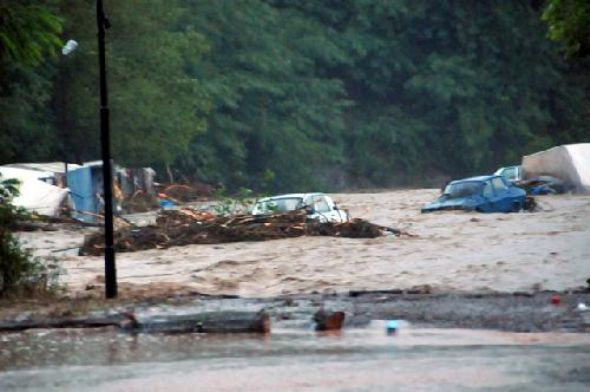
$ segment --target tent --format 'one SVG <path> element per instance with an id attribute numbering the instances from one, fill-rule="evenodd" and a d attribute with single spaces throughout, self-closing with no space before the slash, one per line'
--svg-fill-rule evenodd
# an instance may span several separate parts
<path id="1" fill-rule="evenodd" d="M 35 212 L 42 215 L 53 216 L 59 215 L 60 207 L 68 197 L 69 189 L 55 186 L 39 179 L 52 177 L 54 173 L 36 170 L 32 170 L 13 167 L 0 166 L 0 175 L 2 180 L 7 179 L 16 179 L 20 181 L 19 192 L 19 196 L 15 197 L 12 202 L 16 206 L 24 208 L 31 212 Z"/>
<path id="2" fill-rule="evenodd" d="M 523 177 L 526 179 L 544 175 L 556 177 L 564 181 L 565 185 L 575 193 L 579 193 L 590 194 L 590 143 L 579 143 L 559 146 L 530 155 L 524 156 L 522 162 Z"/>

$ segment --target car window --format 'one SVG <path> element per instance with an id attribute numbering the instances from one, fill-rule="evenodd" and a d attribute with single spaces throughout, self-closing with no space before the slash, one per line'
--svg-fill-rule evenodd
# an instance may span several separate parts
<path id="1" fill-rule="evenodd" d="M 512 180 L 517 178 L 517 171 L 515 167 L 512 167 L 505 169 L 502 174 L 505 178 Z"/>
<path id="2" fill-rule="evenodd" d="M 483 195 L 486 197 L 493 197 L 493 191 L 491 182 L 487 181 L 485 184 L 483 191 Z"/>
<path id="3" fill-rule="evenodd" d="M 470 196 L 480 194 L 484 184 L 480 181 L 465 181 L 467 182 L 462 182 L 450 184 L 445 188 L 444 195 L 450 198 L 457 198 Z"/>
<path id="4" fill-rule="evenodd" d="M 317 212 L 322 213 L 328 212 L 331 210 L 329 205 L 325 197 L 321 196 L 314 196 L 312 200 L 313 206 L 313 207 Z"/>
<path id="5" fill-rule="evenodd" d="M 504 182 L 501 178 L 497 177 L 492 179 L 492 183 L 495 189 L 499 191 L 506 190 L 507 188 L 506 184 Z"/>
<path id="6" fill-rule="evenodd" d="M 255 209 L 261 213 L 284 212 L 292 211 L 302 207 L 302 198 L 280 198 L 278 199 L 274 199 L 263 201 L 258 202 Z"/>

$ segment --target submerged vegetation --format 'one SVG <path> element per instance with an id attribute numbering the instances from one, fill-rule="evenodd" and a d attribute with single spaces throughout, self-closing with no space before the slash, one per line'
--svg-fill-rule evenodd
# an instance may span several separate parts
<path id="1" fill-rule="evenodd" d="M 378 1 L 356 0 L 331 1 L 271 0 L 151 0 L 147 1 L 104 1 L 112 27 L 108 31 L 108 68 L 114 159 L 128 166 L 149 165 L 176 177 L 223 186 L 232 192 L 242 187 L 268 192 L 405 184 L 423 185 L 437 176 L 447 177 L 489 172 L 500 166 L 518 161 L 521 155 L 557 144 L 590 140 L 590 62 L 584 51 L 585 1 L 543 0 L 444 2 L 405 0 Z M 99 157 L 98 76 L 94 0 L 51 0 L 15 2 L 0 0 L 2 23 L 0 27 L 0 115 L 1 163 L 28 160 L 65 160 L 77 162 Z M 78 49 L 66 57 L 58 53 L 59 46 L 70 38 L 79 42 Z M 578 49 L 578 56 L 563 56 Z"/>

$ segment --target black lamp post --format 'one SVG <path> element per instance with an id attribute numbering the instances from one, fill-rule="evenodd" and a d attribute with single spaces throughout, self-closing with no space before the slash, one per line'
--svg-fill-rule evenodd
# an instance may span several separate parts
<path id="1" fill-rule="evenodd" d="M 109 114 L 106 72 L 106 59 L 105 46 L 106 30 L 110 25 L 108 20 L 104 12 L 102 0 L 97 0 L 97 14 L 98 36 L 100 83 L 100 113 L 101 135 L 102 159 L 104 193 L 105 251 L 105 290 L 106 298 L 115 298 L 117 295 L 117 287 L 113 231 L 112 163 L 111 165 Z"/>

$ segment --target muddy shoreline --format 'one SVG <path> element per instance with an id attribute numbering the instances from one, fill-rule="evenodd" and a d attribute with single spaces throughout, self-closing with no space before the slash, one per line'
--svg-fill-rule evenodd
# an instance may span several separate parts
<path id="1" fill-rule="evenodd" d="M 64 316 L 89 317 L 106 316 L 131 311 L 139 315 L 161 316 L 196 313 L 205 311 L 248 310 L 256 311 L 264 310 L 271 316 L 271 328 L 310 328 L 313 315 L 320 307 L 333 311 L 344 311 L 346 315 L 344 328 L 361 327 L 374 320 L 404 320 L 419 327 L 490 329 L 513 332 L 590 332 L 590 310 L 582 311 L 576 309 L 579 303 L 590 304 L 590 292 L 580 290 L 576 292 L 500 293 L 441 293 L 437 294 L 374 292 L 351 292 L 336 294 L 309 294 L 282 296 L 270 298 L 244 298 L 232 296 L 218 296 L 186 295 L 111 302 L 92 300 L 58 300 L 41 303 L 29 302 L 3 306 L 0 316 L 1 321 L 16 320 L 44 320 Z M 560 296 L 558 305 L 553 303 L 556 295 Z"/>

